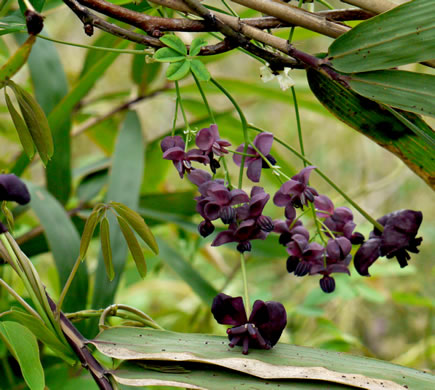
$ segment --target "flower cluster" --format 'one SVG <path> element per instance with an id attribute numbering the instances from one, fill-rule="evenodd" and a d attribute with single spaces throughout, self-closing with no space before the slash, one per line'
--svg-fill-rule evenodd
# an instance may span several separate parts
<path id="1" fill-rule="evenodd" d="M 199 194 L 196 198 L 196 209 L 203 219 L 197 229 L 204 238 L 215 231 L 214 223 L 218 220 L 227 225 L 226 229 L 217 233 L 211 245 L 218 246 L 232 242 L 237 243 L 237 250 L 242 253 L 252 250 L 251 240 L 266 239 L 269 234 L 279 234 L 279 244 L 284 245 L 288 254 L 286 266 L 288 272 L 298 277 L 309 275 L 320 275 L 319 285 L 325 293 L 332 293 L 335 289 L 334 273 L 350 273 L 349 266 L 352 260 L 352 247 L 359 246 L 352 261 L 358 273 L 369 277 L 368 268 L 380 257 L 396 257 L 401 267 L 406 267 L 410 258 L 409 252 L 417 253 L 423 238 L 416 238 L 422 219 L 422 212 L 408 210 L 396 211 L 381 218 L 367 240 L 361 233 L 357 232 L 352 211 L 346 207 L 335 207 L 332 201 L 309 185 L 310 173 L 317 168 L 309 165 L 282 184 L 273 197 L 273 204 L 284 209 L 284 220 L 273 220 L 262 212 L 271 196 L 260 186 L 252 186 L 249 196 L 243 189 L 234 189 L 222 179 L 215 179 L 209 172 L 192 167 L 191 161 L 195 161 L 209 166 L 214 175 L 221 166 L 217 159 L 228 153 L 229 142 L 221 139 L 216 124 L 197 132 L 195 142 L 198 149 L 187 150 L 181 137 L 166 137 L 161 143 L 163 158 L 172 160 L 181 178 L 186 173 L 190 181 L 197 186 Z M 243 353 L 247 353 L 249 347 L 269 349 L 277 342 L 286 324 L 285 308 L 279 303 L 258 301 L 254 303 L 253 311 L 248 320 L 241 297 L 233 298 L 222 293 L 213 300 L 212 312 L 219 323 L 234 326 L 227 331 L 231 346 L 243 345 Z M 253 183 L 259 183 L 263 169 L 271 167 L 278 169 L 275 158 L 270 154 L 274 134 L 264 132 L 257 135 L 252 143 L 240 145 L 232 155 L 235 165 L 247 167 L 247 176 Z M 313 208 L 316 230 L 313 238 L 301 218 L 307 207 Z M 298 215 L 297 210 L 303 213 Z"/>

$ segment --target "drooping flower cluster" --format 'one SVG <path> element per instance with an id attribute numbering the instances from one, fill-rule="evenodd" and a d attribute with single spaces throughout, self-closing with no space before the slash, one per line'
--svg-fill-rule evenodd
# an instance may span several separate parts
<path id="1" fill-rule="evenodd" d="M 193 167 L 191 162 L 195 161 L 209 166 L 214 175 L 221 166 L 217 159 L 228 153 L 229 142 L 221 139 L 216 125 L 201 129 L 196 136 L 195 143 L 198 148 L 187 151 L 183 140 L 179 136 L 165 138 L 162 142 L 163 157 L 172 160 L 181 178 L 186 173 L 190 181 L 197 186 L 199 194 L 196 198 L 198 213 L 204 218 L 198 227 L 199 233 L 204 237 L 214 233 L 216 220 L 220 220 L 228 228 L 217 233 L 211 245 L 218 246 L 232 242 L 237 243 L 237 250 L 242 253 L 251 251 L 253 239 L 267 239 L 269 234 L 279 234 L 279 244 L 284 245 L 288 254 L 286 266 L 288 272 L 298 277 L 309 275 L 320 275 L 319 285 L 326 294 L 335 291 L 334 273 L 350 273 L 349 266 L 352 260 L 352 246 L 360 246 L 354 257 L 354 266 L 361 275 L 369 276 L 368 269 L 379 257 L 396 257 L 401 267 L 407 266 L 410 256 L 408 252 L 417 253 L 423 238 L 416 238 L 422 219 L 422 212 L 407 210 L 394 212 L 379 219 L 379 230 L 375 227 L 367 241 L 361 233 L 357 232 L 352 211 L 346 207 L 335 207 L 332 201 L 309 185 L 310 173 L 317 168 L 309 165 L 282 184 L 273 197 L 273 204 L 284 209 L 285 220 L 274 220 L 262 213 L 270 197 L 261 186 L 252 186 L 249 196 L 243 189 L 234 189 L 222 179 L 216 179 L 208 172 Z M 268 349 L 277 342 L 286 324 L 285 308 L 279 303 L 256 301 L 251 316 L 247 318 L 241 297 L 233 298 L 221 293 L 214 299 L 212 311 L 218 323 L 234 326 L 228 330 L 230 346 L 238 345 L 243 346 L 243 353 L 247 353 L 249 346 Z M 233 155 L 234 164 L 247 166 L 247 177 L 256 184 L 260 181 L 262 169 L 272 167 L 277 170 L 276 161 L 270 153 L 273 141 L 273 133 L 260 133 L 250 145 L 239 145 Z M 314 207 L 316 234 L 311 236 L 301 219 L 307 207 Z M 301 210 L 303 214 L 297 215 L 297 210 Z"/>

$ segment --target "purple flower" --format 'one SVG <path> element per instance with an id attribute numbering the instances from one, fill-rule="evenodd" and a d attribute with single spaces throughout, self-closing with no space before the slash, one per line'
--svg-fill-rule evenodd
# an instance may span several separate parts
<path id="1" fill-rule="evenodd" d="M 290 226 L 292 225 L 292 220 L 285 220 L 287 221 L 279 220 L 275 220 L 274 223 L 274 232 L 280 234 L 279 239 L 279 244 L 286 246 L 292 239 L 293 235 L 298 234 L 302 234 L 308 241 L 309 237 L 309 233 L 307 229 L 303 225 L 302 221 L 299 220 L 295 222 L 290 230 Z"/>
<path id="2" fill-rule="evenodd" d="M 364 237 L 361 233 L 357 232 L 353 233 L 356 225 L 353 221 L 353 214 L 351 210 L 346 207 L 339 207 L 334 210 L 332 214 L 324 220 L 324 224 L 336 235 L 340 236 L 344 236 L 350 240 L 352 244 L 356 245 L 360 244 L 364 241 Z M 327 236 L 329 234 L 326 232 Z"/>
<path id="3" fill-rule="evenodd" d="M 388 258 L 396 257 L 401 268 L 407 266 L 410 258 L 408 251 L 414 253 L 419 253 L 418 247 L 422 241 L 422 237 L 416 238 L 423 216 L 421 212 L 410 210 L 400 210 L 386 215 L 377 220 L 384 228 L 382 233 L 376 228 L 370 233 L 370 237 L 368 241 L 362 244 L 355 255 L 354 262 L 354 266 L 359 273 L 364 276 L 369 276 L 368 269 L 380 256 L 385 256 Z"/>
<path id="4" fill-rule="evenodd" d="M 287 260 L 287 269 L 289 273 L 293 272 L 297 276 L 304 276 L 310 272 L 312 266 L 322 259 L 325 248 L 316 242 L 309 243 L 307 238 L 301 234 L 296 234 L 292 237 L 292 241 L 288 244 L 287 251 L 290 255 Z"/>
<path id="5" fill-rule="evenodd" d="M 261 169 L 269 166 L 265 163 L 260 155 L 252 146 L 248 146 L 246 152 L 248 154 L 253 156 L 251 157 L 245 157 L 245 164 L 248 168 L 247 171 L 247 175 L 250 180 L 254 182 L 259 182 L 261 175 Z M 277 161 L 269 154 L 270 152 L 273 140 L 273 133 L 264 132 L 257 135 L 254 140 L 253 143 L 255 146 L 261 153 L 264 156 L 273 164 Z M 236 165 L 240 167 L 243 155 L 235 154 L 233 156 L 233 160 Z M 245 145 L 243 144 L 238 147 L 236 151 L 243 152 Z"/>
<path id="6" fill-rule="evenodd" d="M 263 188 L 258 186 L 254 186 L 251 190 L 251 197 L 248 203 L 237 208 L 237 220 L 240 221 L 251 219 L 255 219 L 259 228 L 267 233 L 272 231 L 274 228 L 273 220 L 269 217 L 262 214 L 264 208 L 266 204 L 270 198 L 270 195 L 265 192 Z"/>
<path id="7" fill-rule="evenodd" d="M 221 139 L 219 134 L 217 124 L 213 124 L 208 128 L 204 128 L 200 130 L 196 136 L 196 144 L 203 154 L 209 157 L 210 163 L 210 167 L 213 173 L 215 173 L 217 168 L 221 167 L 219 163 L 213 156 L 221 156 L 228 153 L 225 147 L 231 146 L 231 143 L 225 140 Z"/>
<path id="8" fill-rule="evenodd" d="M 30 194 L 26 186 L 23 181 L 13 174 L 0 174 L 0 201 L 13 201 L 21 205 L 26 204 L 30 202 Z"/>
<path id="9" fill-rule="evenodd" d="M 251 251 L 251 246 L 250 241 L 254 239 L 260 239 L 264 240 L 267 236 L 267 233 L 260 229 L 255 219 L 249 219 L 244 221 L 243 221 L 238 225 L 235 223 L 230 224 L 228 230 L 223 231 L 219 233 L 214 240 L 211 245 L 214 246 L 219 246 L 231 242 L 238 242 L 237 250 L 242 253 L 246 251 Z"/>
<path id="10" fill-rule="evenodd" d="M 183 139 L 179 136 L 167 136 L 162 140 L 161 145 L 161 149 L 163 153 L 163 158 L 172 161 L 179 174 L 182 179 L 185 172 L 191 172 L 192 168 L 191 162 L 196 161 L 205 164 L 209 163 L 209 158 L 202 153 L 199 149 L 191 149 L 186 154 L 185 149 L 185 143 Z"/>
<path id="11" fill-rule="evenodd" d="M 317 211 L 316 213 L 319 218 L 326 218 L 332 215 L 334 211 L 334 205 L 332 201 L 325 195 L 318 195 L 320 196 L 315 196 L 314 200 L 314 204 Z"/>
<path id="12" fill-rule="evenodd" d="M 229 346 L 233 347 L 236 345 L 243 346 L 243 354 L 248 354 L 249 347 L 265 349 L 269 349 L 277 343 L 287 323 L 287 317 L 285 309 L 281 303 L 273 301 L 264 302 L 260 300 L 255 300 L 252 311 L 248 321 L 242 298 L 238 296 L 234 298 L 223 293 L 220 293 L 214 298 L 211 310 L 217 322 L 226 325 L 233 326 L 227 330 L 228 337 L 230 341 Z"/>
<path id="13" fill-rule="evenodd" d="M 314 202 L 314 197 L 318 195 L 317 191 L 313 188 L 308 186 L 309 176 L 311 172 L 316 167 L 312 166 L 304 168 L 297 174 L 292 177 L 292 179 L 282 184 L 281 188 L 276 193 L 273 200 L 275 205 L 281 207 L 285 207 L 285 214 L 288 219 L 295 214 L 294 207 L 299 208 L 303 208 L 303 206 L 307 206 L 308 202 Z"/>

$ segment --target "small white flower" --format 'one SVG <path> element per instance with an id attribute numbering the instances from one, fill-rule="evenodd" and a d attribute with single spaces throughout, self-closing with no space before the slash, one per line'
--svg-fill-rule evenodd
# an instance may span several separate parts
<path id="1" fill-rule="evenodd" d="M 294 81 L 289 75 L 290 68 L 286 68 L 277 75 L 273 73 L 268 65 L 265 65 L 260 68 L 260 76 L 263 82 L 268 82 L 274 79 L 275 78 L 277 79 L 281 89 L 284 91 L 295 84 Z"/>
<path id="2" fill-rule="evenodd" d="M 268 65 L 265 65 L 260 68 L 260 77 L 264 83 L 271 81 L 275 76 L 272 72 Z"/>

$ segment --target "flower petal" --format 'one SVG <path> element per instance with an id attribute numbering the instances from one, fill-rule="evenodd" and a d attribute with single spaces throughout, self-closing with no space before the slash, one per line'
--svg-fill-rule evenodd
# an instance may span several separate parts
<path id="1" fill-rule="evenodd" d="M 160 145 L 161 147 L 162 152 L 164 152 L 169 149 L 173 147 L 178 147 L 184 150 L 185 146 L 185 142 L 181 136 L 167 136 L 162 140 Z"/>
<path id="2" fill-rule="evenodd" d="M 230 230 L 228 230 L 218 233 L 216 237 L 212 243 L 211 246 L 219 246 L 225 244 L 225 243 L 234 242 L 236 241 L 234 236 L 234 232 Z"/>
<path id="3" fill-rule="evenodd" d="M 30 202 L 30 194 L 26 186 L 23 181 L 14 174 L 0 174 L 0 201 L 14 201 L 22 205 L 26 204 Z"/>
<path id="4" fill-rule="evenodd" d="M 209 173 L 203 170 L 199 169 L 196 169 L 191 171 L 191 172 L 188 176 L 188 178 L 191 182 L 197 186 L 199 186 L 204 183 L 209 181 L 213 178 L 212 177 Z"/>
<path id="5" fill-rule="evenodd" d="M 356 253 L 354 257 L 354 266 L 358 273 L 363 276 L 370 276 L 368 269 L 378 258 L 380 255 L 381 238 L 372 238 L 365 242 L 361 246 Z"/>
<path id="6" fill-rule="evenodd" d="M 264 132 L 257 135 L 254 140 L 253 143 L 259 150 L 264 156 L 268 155 L 270 152 L 273 141 L 273 133 Z"/>
<path id="7" fill-rule="evenodd" d="M 217 139 L 214 135 L 212 130 L 208 128 L 202 128 L 197 134 L 195 140 L 195 142 L 199 149 L 203 151 L 209 151 L 216 140 Z"/>
<path id="8" fill-rule="evenodd" d="M 285 308 L 281 303 L 273 301 L 264 302 L 260 300 L 254 302 L 252 313 L 249 318 L 249 322 L 255 324 L 261 334 L 269 346 L 274 346 L 278 341 L 287 323 L 287 317 Z"/>
<path id="9" fill-rule="evenodd" d="M 247 319 L 243 301 L 241 297 L 236 297 L 234 298 L 223 293 L 220 293 L 215 297 L 213 301 L 211 310 L 213 315 L 218 323 L 227 325 L 238 326 L 247 323 Z"/>
<path id="10" fill-rule="evenodd" d="M 260 181 L 262 165 L 262 160 L 263 159 L 259 158 L 251 161 L 248 166 L 247 175 L 250 180 L 254 182 L 258 182 Z"/>

